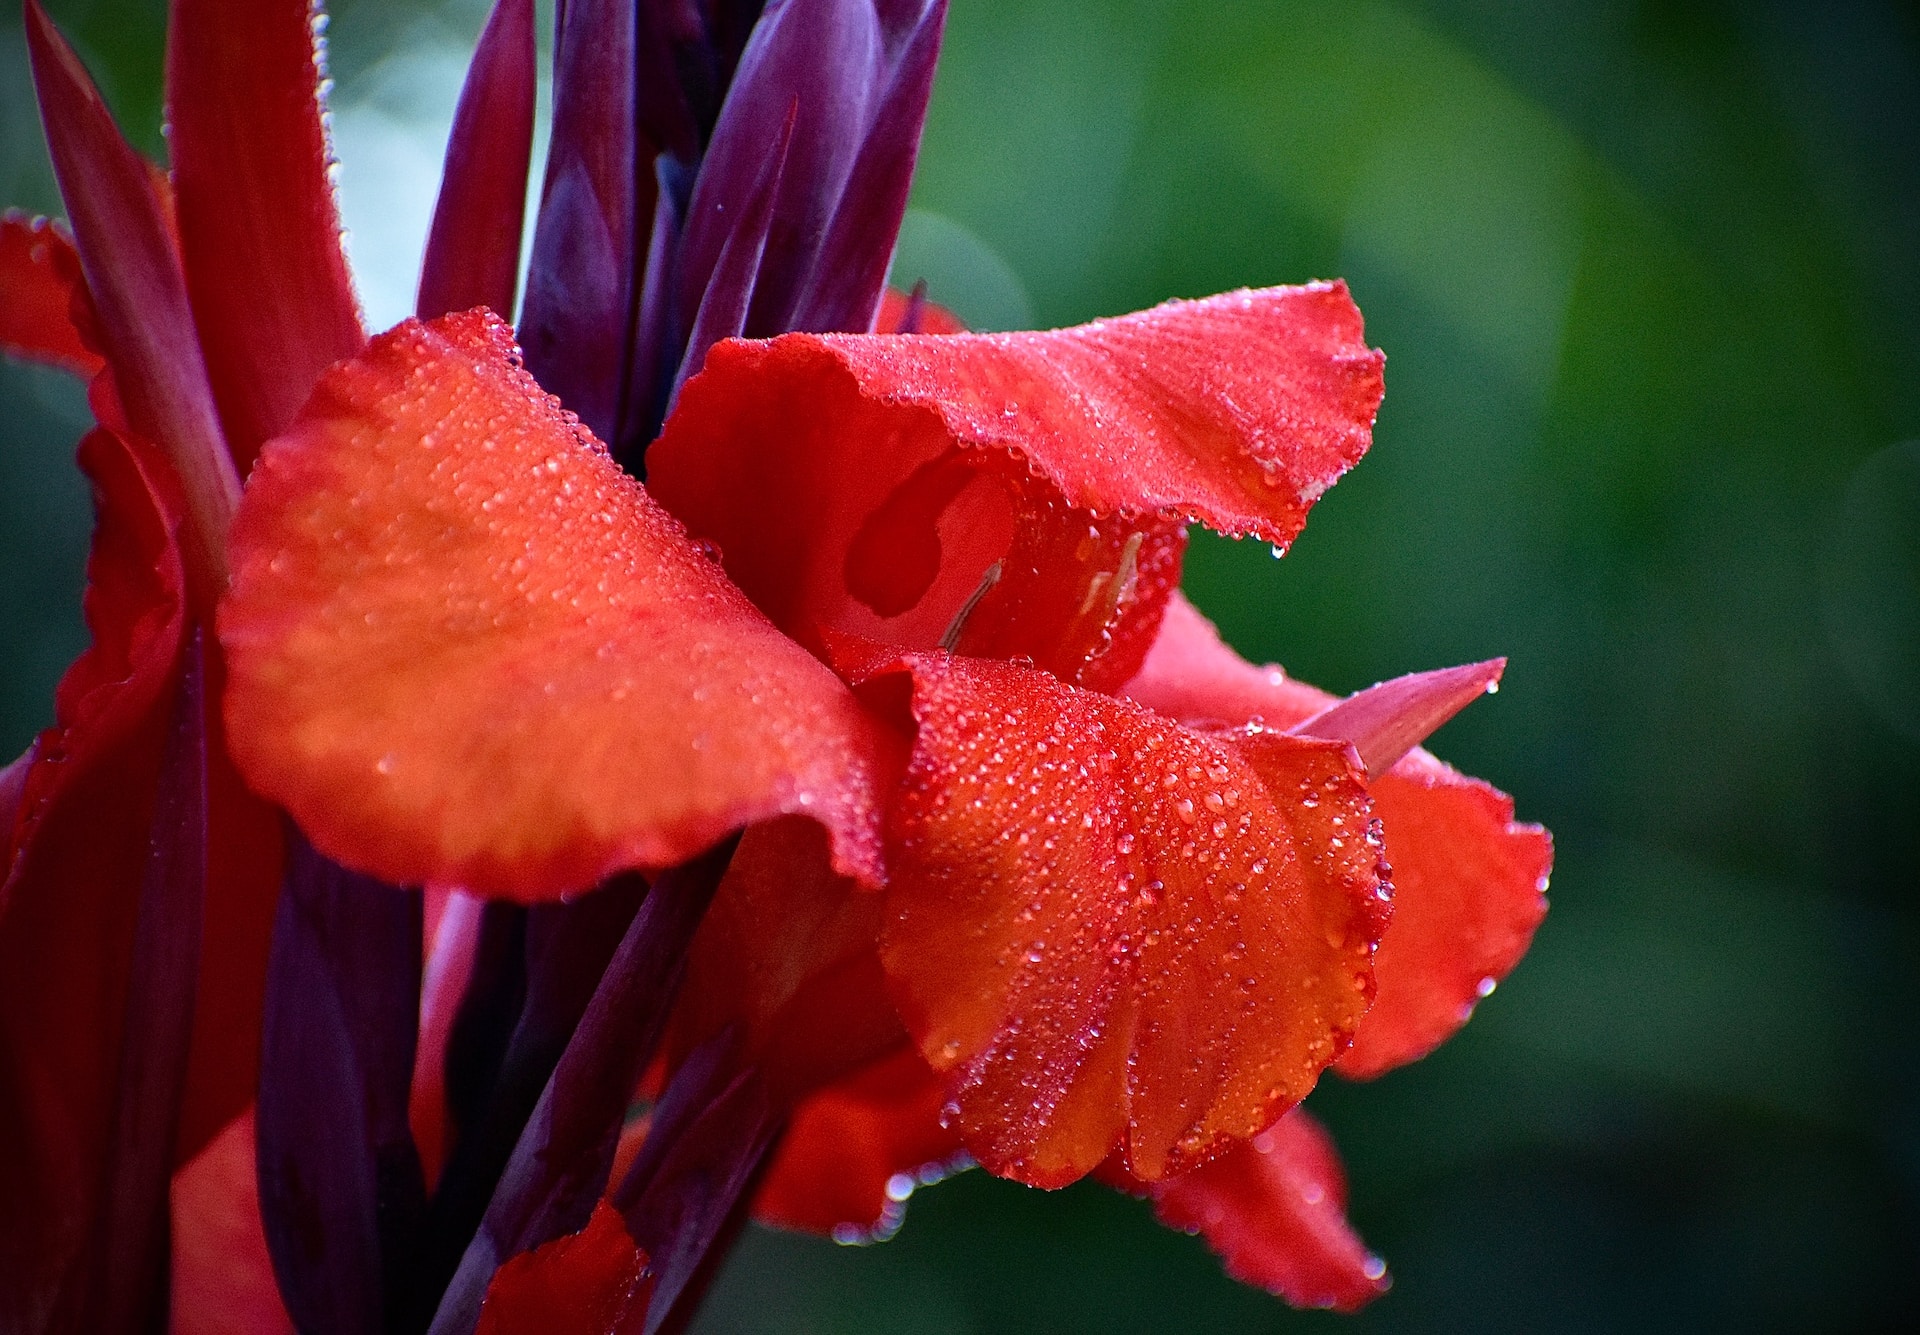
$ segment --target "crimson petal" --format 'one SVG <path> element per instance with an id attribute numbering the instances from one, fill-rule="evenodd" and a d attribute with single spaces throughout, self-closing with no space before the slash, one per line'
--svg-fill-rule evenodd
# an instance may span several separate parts
<path id="1" fill-rule="evenodd" d="M 646 1314 L 652 1289 L 647 1255 L 637 1247 L 615 1208 L 601 1201 L 581 1231 L 565 1235 L 508 1260 L 490 1281 L 474 1335 L 613 1335 Z"/>
<path id="2" fill-rule="evenodd" d="M 1552 838 L 1538 825 L 1516 823 L 1511 798 L 1415 749 L 1369 782 L 1395 887 L 1395 916 L 1374 961 L 1379 993 L 1336 1070 L 1364 1079 L 1425 1055 L 1459 1028 L 1473 1007 L 1521 959 L 1546 911 L 1544 892 L 1552 860 Z M 1175 597 L 1141 674 L 1125 688 L 1129 697 L 1178 719 L 1219 723 L 1258 719 L 1276 728 L 1307 727 L 1341 707 L 1335 697 L 1289 677 L 1277 667 L 1249 665 L 1222 642 L 1216 630 L 1182 598 Z M 1467 699 L 1474 698 L 1473 669 L 1459 669 Z"/>
<path id="3" fill-rule="evenodd" d="M 765 622 L 666 514 L 518 367 L 506 328 L 490 315 L 461 315 L 401 326 L 328 375 L 295 429 L 263 452 L 231 539 L 236 575 L 219 623 L 232 670 L 226 709 L 233 753 L 251 782 L 284 805 L 321 850 L 397 884 L 443 882 L 528 901 L 564 897 L 624 868 L 673 866 L 743 826 L 784 812 L 806 813 L 831 831 L 837 869 L 877 882 L 879 731 L 833 675 Z"/>
<path id="4" fill-rule="evenodd" d="M 272 1269 L 259 1209 L 253 1112 L 248 1110 L 226 1126 L 174 1176 L 172 1190 L 172 1331 L 177 1335 L 293 1335 L 295 1329 L 280 1297 Z"/>
<path id="5" fill-rule="evenodd" d="M 1336 1148 L 1322 1126 L 1298 1107 L 1244 1145 L 1237 1145 L 1217 1160 L 1148 1188 L 1161 1222 L 1204 1237 L 1235 1279 L 1266 1288 L 1296 1306 L 1356 1311 L 1390 1287 L 1384 1264 L 1368 1251 L 1345 1218 L 1346 1184 Z"/>
<path id="6" fill-rule="evenodd" d="M 0 351 L 19 357 L 44 362 L 89 379 L 104 365 L 99 355 L 86 345 L 73 317 L 74 302 L 88 300 L 72 242 L 54 224 L 44 219 L 29 219 L 11 211 L 0 217 Z"/>
<path id="7" fill-rule="evenodd" d="M 139 888 L 150 850 L 149 828 L 185 628 L 184 572 L 169 537 L 179 511 L 164 486 L 164 464 L 110 432 L 94 431 L 80 445 L 80 464 L 94 483 L 98 511 L 85 608 L 94 643 L 66 672 L 56 696 L 56 725 L 38 738 L 25 772 L 9 767 L 20 787 L 0 880 L 0 1144 L 34 1147 L 32 1155 L 16 1155 L 0 1203 L 0 1328 L 42 1330 L 62 1278 L 87 1239 L 110 1130 Z"/>
<path id="8" fill-rule="evenodd" d="M 710 351 L 704 372 L 688 381 L 663 435 L 648 454 L 649 484 L 666 507 L 721 549 L 729 573 L 768 615 L 793 634 L 828 627 L 903 644 L 931 647 L 1014 539 L 1016 502 L 1032 492 L 1073 512 L 1129 518 L 1136 529 L 1186 518 L 1285 544 L 1299 531 L 1311 502 L 1365 451 L 1381 390 L 1381 357 L 1365 347 L 1358 313 L 1341 284 L 1233 293 L 1050 333 L 921 336 L 792 334 L 763 343 L 728 341 Z M 981 477 L 915 519 L 948 544 L 966 534 L 912 613 L 892 624 L 893 607 L 868 608 L 847 585 L 856 539 L 920 470 L 950 457 Z"/>
<path id="9" fill-rule="evenodd" d="M 925 1058 L 952 1080 L 946 1113 L 977 1160 L 996 1173 L 1046 1187 L 1073 1181 L 1123 1145 L 1131 1171 L 1150 1181 L 1185 1170 L 1267 1125 L 1305 1094 L 1357 1025 L 1372 994 L 1370 958 L 1387 916 L 1363 779 L 1346 745 L 1255 731 L 1201 734 L 1104 695 L 1074 690 L 1035 670 L 974 660 L 910 656 L 917 735 L 905 790 L 896 808 L 888 923 L 880 950 L 898 1007 Z"/>
<path id="10" fill-rule="evenodd" d="M 752 1206 L 759 1223 L 819 1234 L 842 1242 L 883 1240 L 899 1228 L 910 1193 L 967 1163 L 957 1133 L 940 1125 L 939 1112 L 945 1098 L 944 1083 L 909 1045 L 808 1097 L 792 1114 Z"/>
<path id="11" fill-rule="evenodd" d="M 324 126 L 317 7 L 311 0 L 172 0 L 166 73 L 169 138 L 182 253 L 194 319 L 233 458 L 243 475 L 263 441 L 286 428 L 325 366 L 356 351 L 364 339 L 343 252 Z"/>

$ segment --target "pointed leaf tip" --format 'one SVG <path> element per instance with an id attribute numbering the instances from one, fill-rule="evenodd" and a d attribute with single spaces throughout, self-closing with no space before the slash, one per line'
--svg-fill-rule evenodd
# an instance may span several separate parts
<path id="1" fill-rule="evenodd" d="M 1506 664 L 1505 657 L 1456 667 L 1411 674 L 1383 682 L 1349 696 L 1289 730 L 1295 735 L 1350 742 L 1370 775 L 1378 776 L 1478 697 L 1495 689 Z"/>

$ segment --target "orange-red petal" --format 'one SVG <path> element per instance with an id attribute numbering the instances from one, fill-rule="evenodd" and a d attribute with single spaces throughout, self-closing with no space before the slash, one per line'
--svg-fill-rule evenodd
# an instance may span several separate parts
<path id="1" fill-rule="evenodd" d="M 506 1261 L 492 1279 L 479 1315 L 476 1335 L 609 1335 L 637 1324 L 645 1312 L 653 1286 L 645 1253 L 635 1244 L 618 1211 L 602 1200 L 581 1232 L 566 1235 Z"/>
<path id="2" fill-rule="evenodd" d="M 1206 1165 L 1148 1187 L 1161 1222 L 1203 1236 L 1235 1279 L 1265 1288 L 1296 1306 L 1356 1311 L 1390 1287 L 1384 1262 L 1369 1252 L 1345 1217 L 1346 1185 L 1337 1150 L 1323 1127 L 1298 1107 L 1270 1127 Z"/>
<path id="3" fill-rule="evenodd" d="M 172 1260 L 171 1275 L 171 1330 L 178 1335 L 292 1335 L 294 1326 L 279 1295 L 261 1219 L 255 1160 L 254 1115 L 250 1109 L 237 1117 L 174 1175 L 171 1193 Z"/>
<path id="4" fill-rule="evenodd" d="M 674 1021 L 671 1049 L 675 1062 L 732 1024 L 744 1030 L 743 1058 L 757 1066 L 775 1100 L 788 1104 L 902 1043 L 904 1036 L 886 993 L 876 950 L 885 900 L 833 872 L 820 828 L 809 821 L 789 817 L 755 826 L 742 837 L 692 947 Z"/>
<path id="5" fill-rule="evenodd" d="M 1185 1170 L 1267 1125 L 1311 1088 L 1320 1070 L 1344 1048 L 1372 993 L 1370 955 L 1387 916 L 1363 778 L 1346 745 L 1252 730 L 1205 732 L 1185 728 L 1128 702 L 1064 686 L 1043 672 L 1000 663 L 920 655 L 909 659 L 918 734 L 896 821 L 883 962 L 902 1016 L 929 1063 L 951 1075 L 946 1115 L 977 1159 L 995 1173 L 1056 1187 L 1088 1172 L 1121 1145 L 1135 1174 L 1150 1181 Z"/>
<path id="6" fill-rule="evenodd" d="M 713 347 L 648 456 L 650 487 L 698 536 L 719 544 L 729 573 L 778 624 L 802 635 L 817 624 L 907 646 L 931 647 L 1014 538 L 1016 514 L 1029 491 L 1068 510 L 1129 518 L 1138 528 L 1183 518 L 1285 544 L 1297 534 L 1313 501 L 1365 451 L 1381 391 L 1381 358 L 1365 346 L 1358 312 L 1339 283 L 1228 294 L 1049 333 L 918 336 L 791 334 L 768 342 L 728 341 Z M 848 584 L 857 536 L 884 510 L 901 506 L 943 557 L 911 612 L 863 601 Z M 910 480 L 950 456 L 980 476 L 937 506 L 920 505 Z"/>
<path id="7" fill-rule="evenodd" d="M 1551 837 L 1541 826 L 1515 822 L 1512 799 L 1480 781 L 1461 774 L 1417 748 L 1370 784 L 1395 888 L 1394 919 L 1375 957 L 1378 996 L 1336 1069 L 1346 1075 L 1365 1079 L 1425 1055 L 1457 1030 L 1483 996 L 1522 958 L 1547 908 L 1544 893 L 1552 859 Z M 1175 598 L 1142 673 L 1126 688 L 1129 697 L 1183 720 L 1225 722 L 1261 718 L 1271 727 L 1291 727 L 1319 713 L 1336 698 L 1287 676 L 1278 667 L 1249 665 L 1222 642 L 1215 628 L 1183 599 Z"/>
<path id="8" fill-rule="evenodd" d="M 945 1083 L 909 1045 L 809 1097 L 793 1112 L 752 1208 L 758 1222 L 850 1241 L 878 1240 L 897 1230 L 912 1191 L 943 1176 L 965 1160 L 957 1133 L 940 1125 L 940 1110 L 945 1098 Z"/>
<path id="9" fill-rule="evenodd" d="M 507 328 L 488 313 L 405 323 L 326 375 L 294 427 L 263 451 L 232 533 L 233 587 L 219 618 L 231 672 L 226 711 L 233 752 L 248 780 L 287 809 L 328 856 L 396 883 L 447 881 L 489 895 L 539 900 L 584 889 L 619 868 L 677 865 L 740 827 L 784 813 L 805 813 L 829 830 L 838 871 L 877 881 L 879 730 L 835 677 L 761 617 L 692 541 L 521 368 Z"/>
<path id="10" fill-rule="evenodd" d="M 86 302 L 84 283 L 72 242 L 47 219 L 32 219 L 10 212 L 0 217 L 0 351 L 19 357 L 44 362 L 88 379 L 104 365 L 99 355 L 84 342 L 73 317 L 74 301 Z"/>

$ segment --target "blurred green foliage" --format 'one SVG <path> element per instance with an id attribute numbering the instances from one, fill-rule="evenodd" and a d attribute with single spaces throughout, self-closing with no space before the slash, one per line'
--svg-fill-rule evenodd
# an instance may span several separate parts
<path id="1" fill-rule="evenodd" d="M 1298 1314 L 1223 1279 L 1200 1243 L 1156 1228 L 1144 1207 L 1089 1186 L 1048 1197 L 971 1173 L 916 1197 L 900 1238 L 870 1250 L 752 1231 L 721 1277 L 702 1331 L 1127 1331 L 1893 1329 L 1920 1315 L 1920 451 L 1920 18 L 1909 4 L 1450 0 L 956 0 L 898 279 L 918 277 L 979 325 L 1057 324 L 1235 286 L 1345 275 L 1388 357 L 1388 397 L 1371 456 L 1324 500 L 1292 554 L 1197 538 L 1187 587 L 1243 651 L 1341 691 L 1411 669 L 1510 654 L 1507 689 L 1449 726 L 1437 749 L 1514 794 L 1558 839 L 1555 906 L 1529 959 L 1446 1050 L 1368 1087 L 1330 1081 L 1312 1100 L 1346 1148 L 1357 1224 L 1394 1266 L 1396 1290 L 1357 1320 Z M 0 367 L 0 744 L 16 749 L 49 720 L 52 682 L 79 645 L 86 497 L 67 460 L 85 404 L 58 376 Z M 354 122 L 437 149 L 450 81 L 412 78 L 424 58 L 451 69 L 482 17 L 477 4 L 337 4 L 332 32 L 348 218 L 379 275 L 408 273 L 418 238 L 380 233 L 380 170 L 354 181 Z M 53 3 L 140 144 L 157 154 L 160 5 L 149 0 Z M 15 19 L 0 27 L 0 194 L 52 211 Z M 405 309 L 404 277 L 367 279 L 370 312 Z"/>

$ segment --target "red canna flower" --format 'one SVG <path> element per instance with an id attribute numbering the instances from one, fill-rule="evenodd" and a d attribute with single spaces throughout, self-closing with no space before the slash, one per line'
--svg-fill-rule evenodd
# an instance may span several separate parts
<path id="1" fill-rule="evenodd" d="M 89 608 L 97 643 L 62 683 L 59 726 L 0 778 L 8 845 L 0 945 L 0 1103 L 42 1171 L 0 1195 L 0 1309 L 23 1329 L 134 1323 L 165 1290 L 171 1181 L 174 1295 L 217 1294 L 256 1327 L 653 1330 L 697 1296 L 696 1272 L 751 1186 L 761 1218 L 845 1237 L 885 1235 L 912 1189 L 968 1162 L 1040 1187 L 1095 1174 L 1211 1242 L 1234 1274 L 1301 1303 L 1359 1307 L 1386 1273 L 1347 1226 L 1338 1157 L 1299 1104 L 1328 1065 L 1362 1079 L 1425 1054 L 1521 956 L 1541 915 L 1550 843 L 1499 794 L 1419 751 L 1420 740 L 1498 680 L 1500 662 L 1405 677 L 1341 701 L 1237 658 L 1177 592 L 1187 523 L 1284 546 L 1369 441 L 1383 367 L 1342 284 L 1244 291 L 1044 334 L 965 334 L 921 295 L 882 298 L 945 12 L 939 0 L 569 2 L 556 37 L 555 128 L 518 338 L 489 310 L 510 311 L 532 115 L 532 5 L 499 0 L 462 97 L 414 321 L 364 341 L 337 243 L 306 3 L 175 0 L 169 62 L 172 176 L 128 150 L 57 33 L 27 0 L 36 76 L 75 236 L 10 220 L 0 246 L 4 346 L 92 375 L 100 426 L 81 450 L 101 496 Z M 213 1236 L 256 1263 L 210 1274 Z"/>

